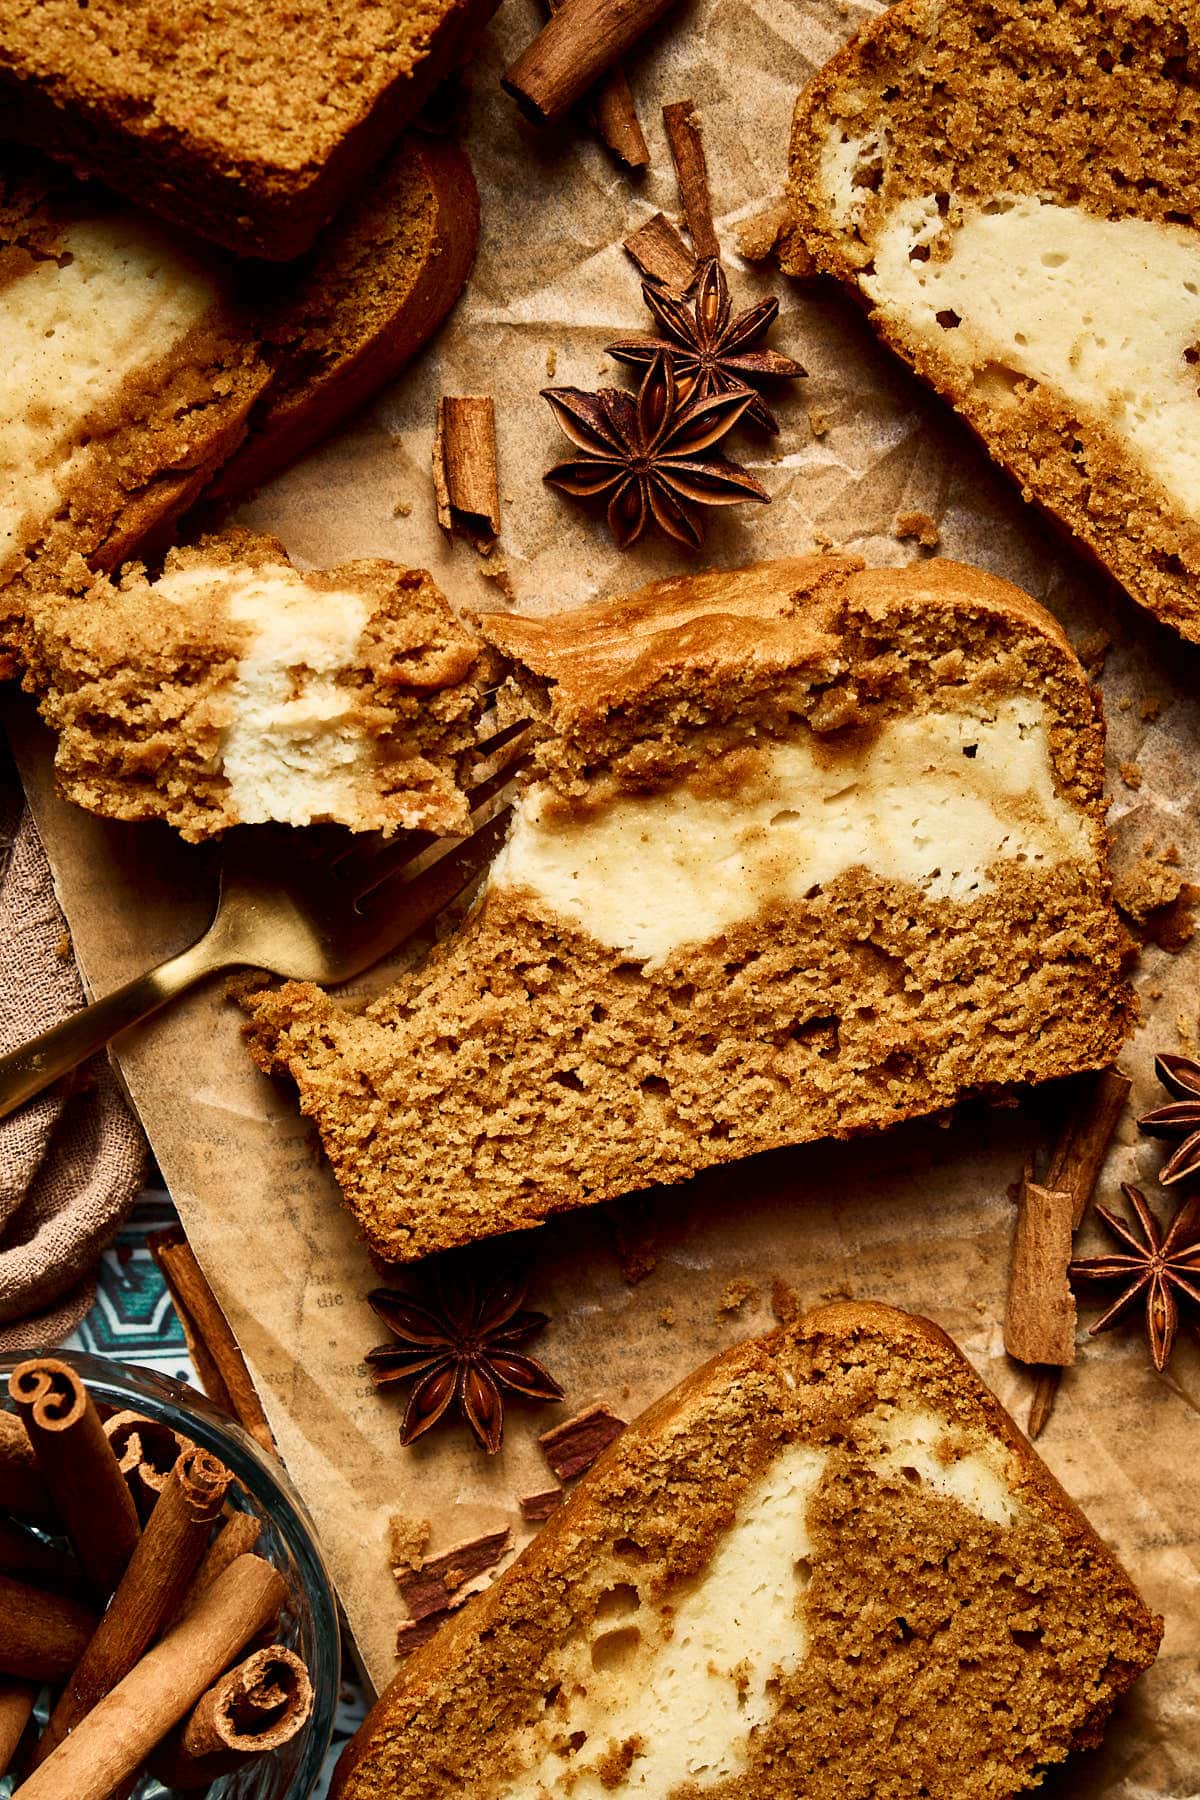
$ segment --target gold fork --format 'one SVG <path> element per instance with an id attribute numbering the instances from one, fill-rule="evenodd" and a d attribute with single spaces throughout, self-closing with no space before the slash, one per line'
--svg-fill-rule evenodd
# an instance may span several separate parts
<path id="1" fill-rule="evenodd" d="M 243 828 L 234 834 L 222 862 L 218 903 L 211 925 L 192 945 L 0 1059 L 0 1119 L 45 1089 L 125 1030 L 145 1020 L 202 979 L 239 967 L 256 967 L 283 978 L 338 984 L 362 972 L 423 928 L 482 874 L 504 841 L 513 806 L 507 799 L 498 811 L 494 805 L 525 766 L 523 723 L 507 727 L 476 746 L 485 772 L 468 791 L 472 832 L 461 839 L 439 839 L 428 833 L 408 833 L 390 840 L 338 831 L 297 833 L 286 828 Z"/>

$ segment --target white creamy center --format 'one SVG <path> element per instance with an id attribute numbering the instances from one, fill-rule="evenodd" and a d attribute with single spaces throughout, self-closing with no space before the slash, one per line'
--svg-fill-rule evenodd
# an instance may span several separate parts
<path id="1" fill-rule="evenodd" d="M 992 1440 L 973 1442 L 970 1450 L 957 1446 L 952 1428 L 932 1413 L 918 1412 L 890 1416 L 880 1422 L 877 1438 L 880 1449 L 878 1468 L 917 1481 L 941 1497 L 957 1500 L 988 1522 L 1006 1527 L 1015 1521 L 1019 1507 L 1009 1484 L 1008 1456 L 1002 1445 Z"/>
<path id="2" fill-rule="evenodd" d="M 172 350 L 200 322 L 217 297 L 213 285 L 175 251 L 165 235 L 138 219 L 119 218 L 74 224 L 64 234 L 64 260 L 49 259 L 0 286 L 0 578 L 52 513 L 87 457 L 89 432 L 107 433 L 113 426 L 106 414 L 129 379 Z"/>
<path id="3" fill-rule="evenodd" d="M 551 1737 L 560 1744 L 582 1731 L 587 1737 L 567 1762 L 556 1748 L 541 1748 L 545 1730 L 531 1734 L 517 1752 L 532 1763 L 525 1774 L 499 1788 L 498 1800 L 530 1800 L 569 1789 L 575 1800 L 601 1800 L 608 1791 L 595 1764 L 634 1737 L 641 1741 L 620 1790 L 663 1800 L 685 1781 L 707 1789 L 744 1768 L 748 1734 L 772 1715 L 778 1702 L 767 1684 L 803 1659 L 806 1638 L 801 1604 L 812 1549 L 806 1521 L 808 1504 L 822 1477 L 826 1452 L 801 1445 L 783 1454 L 747 1499 L 735 1524 L 723 1535 L 701 1581 L 680 1595 L 669 1613 L 638 1601 L 598 1623 L 591 1641 L 590 1666 L 561 1687 L 567 1704 L 546 1722 Z"/>
<path id="4" fill-rule="evenodd" d="M 990 887 L 990 873 L 1001 860 L 1043 865 L 1093 858 L 1087 817 L 1054 786 L 1044 706 L 1025 695 L 1002 700 L 986 716 L 950 713 L 899 716 L 886 721 L 856 749 L 843 751 L 809 730 L 795 741 L 762 746 L 761 776 L 729 793 L 700 792 L 686 783 L 646 796 L 623 797 L 571 819 L 554 812 L 544 790 L 532 789 L 522 798 L 507 846 L 492 868 L 492 885 L 531 892 L 542 909 L 579 925 L 597 941 L 649 962 L 660 961 L 684 945 L 708 941 L 772 903 L 795 902 L 853 868 L 919 887 L 931 897 L 967 901 Z"/>
<path id="5" fill-rule="evenodd" d="M 734 1523 L 721 1537 L 703 1576 L 662 1607 L 643 1599 L 631 1580 L 606 1594 L 589 1638 L 562 1674 L 542 1722 L 525 1730 L 510 1747 L 513 1760 L 496 1789 L 495 1800 L 538 1800 L 561 1795 L 576 1800 L 602 1800 L 613 1791 L 664 1800 L 689 1783 L 703 1791 L 738 1776 L 746 1769 L 751 1735 L 770 1720 L 779 1704 L 776 1680 L 799 1667 L 807 1651 L 804 1597 L 816 1554 L 807 1523 L 808 1509 L 824 1475 L 828 1452 L 799 1445 L 782 1454 L 744 1501 Z M 939 1498 L 957 1501 L 991 1523 L 1005 1528 L 1019 1517 L 1005 1449 L 976 1431 L 967 1436 L 934 1413 L 882 1413 L 869 1432 L 868 1468 L 920 1482 Z"/>
<path id="6" fill-rule="evenodd" d="M 196 569 L 171 572 L 157 583 L 155 593 L 164 600 L 192 600 L 209 587 L 222 596 L 230 619 L 253 629 L 251 642 L 222 698 L 229 714 L 220 750 L 220 768 L 229 784 L 231 806 L 243 823 L 280 822 L 301 825 L 354 812 L 356 785 L 368 763 L 369 745 L 355 717 L 356 693 L 337 678 L 355 664 L 358 641 L 370 615 L 367 601 L 355 593 L 313 589 L 300 572 L 283 565 L 271 565 L 233 576 Z"/>
<path id="7" fill-rule="evenodd" d="M 949 258 L 914 259 L 912 253 L 937 237 L 945 224 L 932 196 L 899 204 L 873 240 L 874 272 L 862 275 L 862 286 L 875 302 L 965 369 L 984 369 L 985 399 L 1002 400 L 1016 375 L 1046 384 L 1114 432 L 1184 513 L 1200 516 L 1200 234 L 1184 227 L 1130 218 L 1111 220 L 1025 196 L 1004 198 L 971 212 L 951 230 Z"/>

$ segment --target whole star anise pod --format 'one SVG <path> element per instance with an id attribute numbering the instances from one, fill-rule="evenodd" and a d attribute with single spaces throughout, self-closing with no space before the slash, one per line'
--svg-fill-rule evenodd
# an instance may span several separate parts
<path id="1" fill-rule="evenodd" d="M 1170 1186 L 1200 1172 L 1200 1062 L 1182 1055 L 1161 1054 L 1155 1057 L 1155 1069 L 1160 1081 L 1176 1098 L 1174 1102 L 1150 1112 L 1138 1120 L 1139 1129 L 1153 1136 L 1165 1138 L 1178 1137 L 1182 1139 L 1160 1170 L 1158 1180 L 1164 1186 Z"/>
<path id="2" fill-rule="evenodd" d="M 641 538 L 651 520 L 676 541 L 696 550 L 702 539 L 694 508 L 751 501 L 769 502 L 770 496 L 753 476 L 724 457 L 705 454 L 723 439 L 754 400 L 748 387 L 709 397 L 681 398 L 671 363 L 660 350 L 652 356 L 635 399 L 626 391 L 606 388 L 593 394 L 574 388 L 542 389 L 561 429 L 582 455 L 553 467 L 543 479 L 576 498 L 608 497 L 607 520 L 617 546 L 623 550 Z"/>
<path id="3" fill-rule="evenodd" d="M 701 266 L 691 307 L 652 280 L 642 283 L 644 301 L 658 323 L 661 335 L 638 335 L 607 346 L 608 352 L 628 366 L 645 369 L 657 353 L 666 356 L 674 369 L 682 395 L 699 398 L 733 391 L 771 379 L 794 379 L 807 374 L 801 363 L 773 350 L 753 348 L 778 316 L 779 302 L 772 296 L 733 316 L 727 279 L 718 260 L 709 258 Z M 755 396 L 745 411 L 746 419 L 775 434 L 779 429 L 778 421 L 760 396 Z"/>
<path id="4" fill-rule="evenodd" d="M 1126 1284 L 1116 1301 L 1090 1329 L 1092 1336 L 1116 1324 L 1139 1299 L 1145 1299 L 1147 1337 L 1155 1366 L 1161 1373 L 1170 1358 L 1178 1328 L 1180 1297 L 1200 1305 L 1200 1200 L 1193 1195 L 1175 1214 L 1165 1234 L 1141 1191 L 1125 1183 L 1121 1189 L 1132 1207 L 1141 1229 L 1140 1239 L 1127 1222 L 1098 1204 L 1095 1212 L 1119 1241 L 1129 1247 L 1128 1252 L 1071 1262 L 1068 1272 L 1071 1277 L 1095 1281 L 1121 1281 Z"/>
<path id="5" fill-rule="evenodd" d="M 549 1322 L 545 1314 L 522 1310 L 524 1284 L 507 1277 L 480 1291 L 470 1274 L 440 1275 L 429 1306 L 398 1289 L 380 1288 L 367 1295 L 368 1302 L 398 1342 L 371 1349 L 366 1358 L 376 1385 L 415 1379 L 401 1426 L 400 1441 L 406 1446 L 434 1426 L 455 1402 L 483 1448 L 494 1455 L 502 1442 L 504 1389 L 536 1401 L 561 1400 L 564 1391 L 537 1360 L 516 1349 Z"/>

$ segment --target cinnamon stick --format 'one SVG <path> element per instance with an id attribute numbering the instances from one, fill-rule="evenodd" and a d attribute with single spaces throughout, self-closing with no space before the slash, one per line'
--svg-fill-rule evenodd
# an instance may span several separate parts
<path id="1" fill-rule="evenodd" d="M 164 1486 L 112 1601 L 54 1708 L 37 1750 L 40 1763 L 134 1666 L 175 1613 L 203 1555 L 231 1478 L 227 1469 L 208 1451 L 189 1445 L 179 1457 Z"/>
<path id="2" fill-rule="evenodd" d="M 71 1554 L 12 1521 L 0 1519 L 0 1573 L 14 1575 L 35 1585 L 76 1594 L 83 1582 L 81 1567 Z"/>
<path id="3" fill-rule="evenodd" d="M 107 1597 L 118 1584 L 139 1537 L 137 1512 L 90 1395 L 75 1370 L 63 1360 L 46 1357 L 25 1361 L 12 1371 L 9 1391 L 24 1424 L 51 1497 L 77 1553 L 87 1579 L 99 1596 Z"/>
<path id="4" fill-rule="evenodd" d="M 104 1428 L 143 1523 L 151 1511 L 187 1441 L 163 1421 L 151 1420 L 133 1411 L 124 1410 L 114 1414 L 104 1421 Z"/>
<path id="5" fill-rule="evenodd" d="M 162 1273 L 181 1322 L 188 1348 L 205 1392 L 214 1403 L 229 1412 L 270 1455 L 278 1456 L 274 1438 L 243 1356 L 227 1320 L 181 1229 L 175 1228 L 147 1235 L 146 1244 Z"/>
<path id="6" fill-rule="evenodd" d="M 502 84 L 530 118 L 541 124 L 558 118 L 585 95 L 614 64 L 619 61 L 670 7 L 674 0 L 566 0 L 504 76 Z"/>
<path id="7" fill-rule="evenodd" d="M 720 258 L 720 247 L 714 226 L 706 161 L 700 128 L 696 119 L 694 103 L 690 98 L 663 106 L 663 117 L 689 233 L 696 259 Z"/>
<path id="8" fill-rule="evenodd" d="M 53 1520 L 53 1504 L 28 1434 L 19 1416 L 12 1412 L 0 1411 L 0 1507 L 40 1524 Z"/>
<path id="9" fill-rule="evenodd" d="M 622 66 L 616 63 L 595 90 L 592 107 L 596 130 L 610 152 L 630 170 L 646 169 L 650 162 L 649 152 L 628 78 Z"/>
<path id="10" fill-rule="evenodd" d="M 433 471 L 438 524 L 446 532 L 459 527 L 476 538 L 493 539 L 499 534 L 500 524 L 494 404 L 490 395 L 446 396 L 439 398 L 433 456 Z"/>
<path id="11" fill-rule="evenodd" d="M 1075 1358 L 1075 1301 L 1067 1276 L 1072 1244 L 1073 1195 L 1035 1183 L 1026 1170 L 1019 1191 L 1004 1327 L 1004 1345 L 1010 1355 L 1028 1364 L 1069 1366 Z"/>
<path id="12" fill-rule="evenodd" d="M 246 1645 L 277 1614 L 286 1597 L 286 1585 L 280 1573 L 260 1558 L 245 1555 L 227 1568 L 191 1611 L 107 1694 L 16 1791 L 21 1800 L 103 1800 L 137 1769 Z"/>
<path id="13" fill-rule="evenodd" d="M 592 93 L 589 108 L 592 124 L 609 150 L 628 167 L 639 170 L 649 165 L 649 153 L 627 77 L 620 64 L 614 64 Z M 547 0 L 548 11 L 552 14 L 560 9 L 564 0 Z"/>
<path id="14" fill-rule="evenodd" d="M 683 295 L 691 285 L 696 276 L 696 260 L 671 222 L 660 211 L 623 240 L 624 248 L 644 275 L 663 284 L 674 293 Z"/>
<path id="15" fill-rule="evenodd" d="M 199 1597 L 238 1557 L 253 1550 L 261 1534 L 261 1521 L 256 1515 L 238 1511 L 229 1514 L 204 1555 L 180 1603 L 179 1616 L 191 1608 Z"/>
<path id="16" fill-rule="evenodd" d="M 0 1575 L 0 1673 L 35 1682 L 63 1680 L 77 1663 L 96 1628 L 96 1615 L 87 1607 L 70 1596 L 55 1594 L 10 1576 Z"/>
<path id="17" fill-rule="evenodd" d="M 9 1771 L 31 1716 L 37 1689 L 31 1684 L 12 1679 L 0 1679 L 0 1779 Z"/>
<path id="18" fill-rule="evenodd" d="M 1068 1193 L 1072 1198 L 1072 1228 L 1078 1230 L 1094 1189 L 1114 1133 L 1131 1091 L 1132 1081 L 1116 1067 L 1104 1070 L 1095 1078 L 1085 1099 L 1068 1122 L 1053 1152 L 1046 1178 L 1046 1186 Z"/>
<path id="19" fill-rule="evenodd" d="M 154 1759 L 154 1773 L 165 1786 L 185 1791 L 203 1788 L 224 1774 L 233 1772 L 248 1759 L 279 1749 L 299 1735 L 311 1714 L 314 1695 L 308 1671 L 300 1657 L 280 1644 L 256 1651 L 218 1680 L 200 1699 L 187 1719 L 168 1739 Z"/>

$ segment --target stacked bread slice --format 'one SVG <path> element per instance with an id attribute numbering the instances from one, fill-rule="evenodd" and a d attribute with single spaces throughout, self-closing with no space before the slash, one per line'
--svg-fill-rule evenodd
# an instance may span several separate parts
<path id="1" fill-rule="evenodd" d="M 927 1321 L 872 1304 L 847 1304 L 817 1310 L 788 1331 L 735 1348 L 700 1370 L 625 1431 L 514 1566 L 410 1659 L 339 1762 L 335 1800 L 542 1800 L 716 1793 L 754 1800 L 1004 1800 L 1034 1786 L 1075 1748 L 1095 1745 L 1116 1700 L 1155 1658 L 1161 1631 L 1126 1575 L 947 1337 Z"/>
<path id="2" fill-rule="evenodd" d="M 283 260 L 305 251 L 400 131 L 413 121 L 438 82 L 470 53 L 497 0 L 228 0 L 193 10 L 160 0 L 0 0 L 0 92 L 6 133 L 46 150 L 86 177 L 98 177 L 138 205 L 241 254 Z"/>
<path id="3" fill-rule="evenodd" d="M 86 585 L 88 570 L 112 570 L 141 546 L 167 542 L 174 522 L 222 472 L 220 498 L 231 499 L 298 454 L 396 373 L 447 313 L 469 272 L 478 235 L 478 201 L 468 159 L 449 142 L 413 136 L 403 141 L 308 256 L 285 270 L 237 267 L 26 153 L 11 152 L 0 166 L 0 335 L 8 361 L 0 413 L 0 464 L 5 476 L 0 514 L 0 640 L 10 671 L 19 656 L 30 591 L 57 592 Z"/>
<path id="4" fill-rule="evenodd" d="M 55 769 L 61 793 L 96 814 L 127 820 L 162 819 L 194 842 L 239 824 L 338 822 L 354 830 L 456 832 L 468 821 L 459 774 L 472 752 L 491 652 L 456 616 L 427 575 L 373 560 L 301 574 L 274 539 L 234 530 L 169 554 L 163 572 L 153 581 L 135 564 L 116 582 L 97 576 L 82 594 L 34 601 L 27 645 L 30 684 L 38 692 L 43 715 L 58 734 Z"/>
<path id="5" fill-rule="evenodd" d="M 485 616 L 483 632 L 514 665 L 506 705 L 534 722 L 536 759 L 508 840 L 466 925 L 360 1013 L 311 986 L 291 983 L 252 1000 L 251 1044 L 262 1067 L 291 1076 L 373 1250 L 392 1260 L 418 1257 L 778 1145 L 877 1129 L 945 1107 L 969 1090 L 1044 1079 L 1112 1062 L 1130 1029 L 1132 1009 L 1107 871 L 1102 726 L 1087 679 L 1054 621 L 1014 587 L 949 561 L 870 572 L 851 559 L 817 557 L 679 578 L 582 611 L 543 618 Z"/>
<path id="6" fill-rule="evenodd" d="M 1196 21 L 1189 8 L 1094 0 L 903 0 L 865 28 L 814 80 L 798 101 L 792 135 L 785 268 L 835 275 L 860 298 L 879 334 L 962 413 L 998 462 L 1151 612 L 1191 640 L 1200 641 L 1200 188 L 1194 153 L 1200 114 Z"/>

